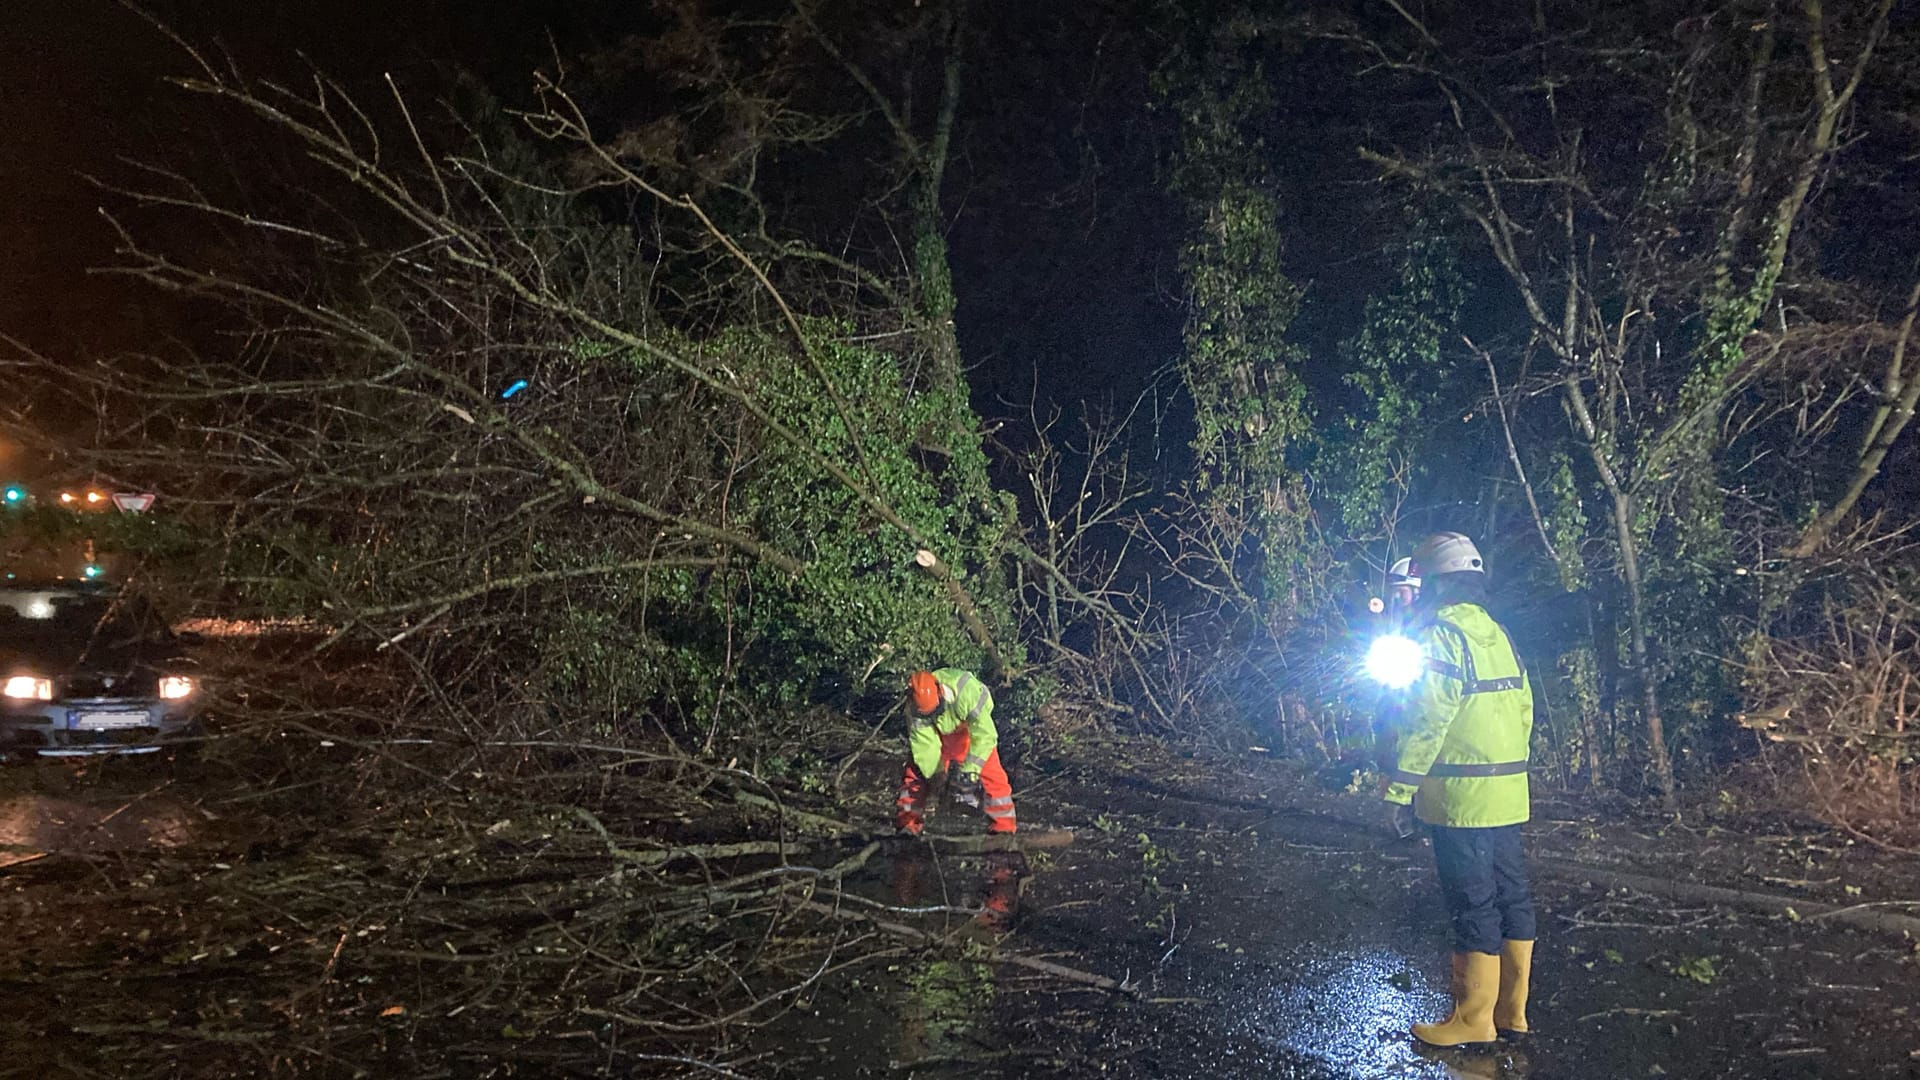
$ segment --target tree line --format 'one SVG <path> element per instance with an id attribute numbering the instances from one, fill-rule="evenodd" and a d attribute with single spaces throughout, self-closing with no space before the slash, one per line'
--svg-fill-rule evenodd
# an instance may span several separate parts
<path id="1" fill-rule="evenodd" d="M 1884 843 L 1913 782 L 1904 726 L 1911 653 L 1911 336 L 1920 295 L 1912 254 L 1912 33 L 1887 0 L 1646 6 L 1328 4 L 1278 17 L 1257 4 L 1168 5 L 1120 0 L 1021 15 L 955 0 L 917 4 L 656 4 L 628 37 L 541 67 L 526 90 L 260 77 L 185 39 L 177 88 L 251 153 L 245 169 L 152 166 L 109 181 L 123 275 L 190 305 L 198 331 L 142 356 L 7 359 L 24 392 L 1 407 L 10 435 L 164 493 L 170 524 L 141 532 L 149 573 L 204 609 L 313 616 L 353 662 L 386 666 L 417 707 L 377 723 L 584 740 L 663 736 L 697 757 L 788 738 L 821 711 L 884 715 L 911 669 L 952 664 L 986 671 L 1041 736 L 1087 727 L 1264 742 L 1330 760 L 1364 751 L 1366 698 L 1354 675 L 1368 592 L 1425 531 L 1457 528 L 1481 541 L 1542 697 L 1539 760 L 1559 780 L 1673 795 L 1677 774 L 1762 755 L 1834 802 L 1834 816 Z M 1004 403 L 972 393 L 967 288 L 989 272 L 956 253 L 970 196 L 1010 201 L 1038 176 L 1057 227 L 1033 244 L 1162 235 L 1179 355 L 1146 360 L 1152 397 Z M 1094 210 L 1101 184 L 1169 213 L 1158 227 Z M 1165 395 L 1185 446 L 1159 442 Z"/>

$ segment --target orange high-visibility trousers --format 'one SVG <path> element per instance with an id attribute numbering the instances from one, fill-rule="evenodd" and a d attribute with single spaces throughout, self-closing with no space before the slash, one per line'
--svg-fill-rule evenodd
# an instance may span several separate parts
<path id="1" fill-rule="evenodd" d="M 1014 833 L 1017 826 L 1010 784 L 995 748 L 988 756 L 981 769 L 980 778 L 985 799 L 982 808 L 990 820 L 989 831 L 993 833 Z M 896 799 L 896 825 L 917 835 L 924 826 L 921 810 L 927 796 L 929 778 L 922 776 L 910 760 L 905 767 L 901 786 Z M 968 731 L 962 728 L 942 736 L 941 755 L 936 774 L 965 758 L 970 742 Z"/>

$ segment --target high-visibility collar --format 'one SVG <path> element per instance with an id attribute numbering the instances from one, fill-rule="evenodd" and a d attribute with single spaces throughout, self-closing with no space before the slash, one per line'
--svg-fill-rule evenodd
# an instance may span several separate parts
<path id="1" fill-rule="evenodd" d="M 1506 639 L 1519 671 L 1517 675 L 1490 679 L 1478 679 L 1471 643 L 1463 628 L 1448 620 L 1436 618 L 1430 624 L 1442 632 L 1456 637 L 1459 643 L 1462 662 L 1461 667 L 1436 658 L 1428 658 L 1428 669 L 1461 681 L 1463 696 L 1525 689 L 1526 670 L 1517 650 L 1512 647 L 1511 635 L 1497 622 L 1492 623 Z"/>

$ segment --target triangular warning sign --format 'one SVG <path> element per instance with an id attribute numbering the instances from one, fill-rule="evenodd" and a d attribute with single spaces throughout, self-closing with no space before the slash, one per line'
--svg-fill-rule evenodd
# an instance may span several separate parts
<path id="1" fill-rule="evenodd" d="M 140 513 L 146 511 L 154 501 L 155 497 L 154 493 L 128 493 L 116 492 L 111 497 L 114 504 L 121 511 L 133 513 Z"/>

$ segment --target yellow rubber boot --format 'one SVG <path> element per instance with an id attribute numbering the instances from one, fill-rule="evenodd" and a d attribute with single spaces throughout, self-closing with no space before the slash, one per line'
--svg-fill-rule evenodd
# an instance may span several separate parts
<path id="1" fill-rule="evenodd" d="M 1494 1027 L 1502 1037 L 1523 1036 L 1529 1032 L 1526 1011 L 1529 989 L 1531 960 L 1534 942 L 1530 940 L 1506 940 L 1500 960 L 1499 987 L 1493 1014 Z"/>
<path id="2" fill-rule="evenodd" d="M 1497 1036 L 1492 1016 L 1500 979 L 1501 958 L 1492 954 L 1468 952 L 1455 954 L 1455 961 L 1461 968 L 1460 992 L 1456 995 L 1452 1013 L 1446 1020 L 1433 1024 L 1414 1024 L 1412 1034 L 1422 1042 L 1439 1048 L 1495 1042 Z"/>

